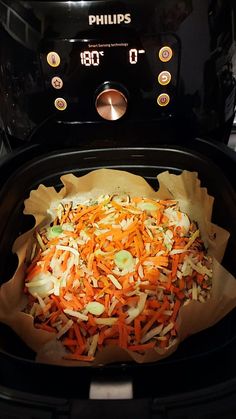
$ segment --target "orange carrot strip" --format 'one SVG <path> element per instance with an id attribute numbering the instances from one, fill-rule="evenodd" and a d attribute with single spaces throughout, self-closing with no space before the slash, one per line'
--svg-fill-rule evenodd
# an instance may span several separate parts
<path id="1" fill-rule="evenodd" d="M 121 211 L 123 210 L 123 207 L 117 203 L 113 200 L 112 202 L 111 200 L 111 205 L 118 210 Z"/>
<path id="2" fill-rule="evenodd" d="M 80 219 L 85 215 L 95 210 L 95 207 L 93 206 L 89 206 L 87 207 L 86 207 L 82 210 L 74 217 L 73 222 L 77 222 Z"/>
<path id="3" fill-rule="evenodd" d="M 179 299 L 181 300 L 185 298 L 185 296 L 184 292 L 179 292 L 176 294 Z"/>
<path id="4" fill-rule="evenodd" d="M 83 278 L 83 283 L 88 296 L 94 296 L 94 290 L 93 288 L 86 278 Z"/>
<path id="5" fill-rule="evenodd" d="M 62 343 L 66 346 L 76 346 L 77 344 L 77 340 L 75 339 L 68 338 L 64 338 L 62 341 Z"/>
<path id="6" fill-rule="evenodd" d="M 126 304 L 132 306 L 136 305 L 138 302 L 140 298 L 140 297 L 136 295 L 134 296 L 128 297 L 126 300 Z"/>
<path id="7" fill-rule="evenodd" d="M 56 333 L 56 332 L 55 328 L 52 327 L 47 324 L 43 323 L 36 323 L 34 324 L 35 328 L 40 329 L 42 329 L 48 332 L 55 333 Z"/>
<path id="8" fill-rule="evenodd" d="M 77 325 L 79 324 L 74 322 L 73 326 L 75 334 L 79 347 L 84 347 L 85 345 L 84 339 L 81 334 L 79 325 Z"/>
<path id="9" fill-rule="evenodd" d="M 185 289 L 185 281 L 183 277 L 179 279 L 179 289 L 181 290 Z"/>
<path id="10" fill-rule="evenodd" d="M 121 240 L 130 234 L 130 233 L 135 232 L 136 232 L 137 227 L 138 223 L 138 219 L 137 221 L 133 222 L 130 227 L 121 233 L 117 232 L 117 233 L 114 239 L 119 240 Z"/>
<path id="11" fill-rule="evenodd" d="M 106 331 L 102 330 L 101 331 L 98 338 L 98 345 L 102 345 L 105 338 L 105 332 Z"/>
<path id="12" fill-rule="evenodd" d="M 111 270 L 105 265 L 103 263 L 99 262 L 97 265 L 97 267 L 101 268 L 100 269 L 108 274 L 111 274 Z"/>
<path id="13" fill-rule="evenodd" d="M 96 323 L 93 315 L 89 313 L 88 314 L 88 323 L 92 326 L 96 326 Z"/>
<path id="14" fill-rule="evenodd" d="M 161 304 L 159 301 L 155 300 L 148 300 L 147 303 L 148 307 L 153 308 L 151 309 L 160 308 Z"/>
<path id="15" fill-rule="evenodd" d="M 155 256 L 151 257 L 151 256 L 144 259 L 147 261 L 153 262 L 153 264 L 163 266 L 168 266 L 168 257 L 166 256 Z"/>
<path id="16" fill-rule="evenodd" d="M 135 339 L 138 344 L 139 343 L 141 339 L 141 322 L 139 316 L 137 318 L 136 317 L 134 321 L 134 325 Z"/>
<path id="17" fill-rule="evenodd" d="M 59 311 L 63 310 L 62 309 L 59 298 L 53 294 L 51 294 L 50 297 L 54 302 Z"/>
<path id="18" fill-rule="evenodd" d="M 80 310 L 83 309 L 83 305 L 79 300 L 77 296 L 72 294 L 72 298 L 73 306 L 74 306 L 76 310 Z"/>
<path id="19" fill-rule="evenodd" d="M 60 312 L 62 311 L 58 310 L 56 311 L 55 311 L 51 313 L 49 318 L 48 321 L 50 322 L 51 326 L 56 320 L 60 314 Z"/>
<path id="20" fill-rule="evenodd" d="M 87 266 L 90 271 L 92 271 L 94 258 L 94 253 L 91 253 L 88 258 L 88 264 Z"/>
<path id="21" fill-rule="evenodd" d="M 181 304 L 180 300 L 176 300 L 174 304 L 172 315 L 171 314 L 171 318 L 170 320 L 174 322 L 175 322 L 177 316 L 180 308 Z"/>
<path id="22" fill-rule="evenodd" d="M 35 275 L 44 271 L 44 269 L 42 265 L 35 265 L 29 272 L 26 277 L 26 281 L 31 281 Z"/>
<path id="23" fill-rule="evenodd" d="M 141 283 L 140 283 L 139 287 L 141 288 L 139 289 L 146 290 L 151 290 L 155 291 L 157 289 L 157 285 L 150 284 L 150 285 L 145 284 Z"/>
<path id="24" fill-rule="evenodd" d="M 201 285 L 204 279 L 204 275 L 198 273 L 197 276 L 197 281 L 199 285 Z"/>
<path id="25" fill-rule="evenodd" d="M 147 343 L 138 345 L 131 345 L 127 347 L 128 350 L 140 352 L 138 351 L 146 351 L 146 350 L 154 348 L 156 344 L 155 342 L 151 342 Z"/>
<path id="26" fill-rule="evenodd" d="M 110 327 L 105 330 L 104 331 L 104 339 L 116 337 L 118 336 L 118 327 L 116 323 L 115 325 L 114 325 Z"/>
<path id="27" fill-rule="evenodd" d="M 65 251 L 64 254 L 64 258 L 62 263 L 61 266 L 62 271 L 65 272 L 67 268 L 67 263 L 70 256 L 70 252 L 69 251 Z"/>
<path id="28" fill-rule="evenodd" d="M 108 313 L 109 306 L 110 302 L 110 297 L 107 293 L 105 296 L 105 305 L 104 303 L 105 307 L 105 312 Z"/>
<path id="29" fill-rule="evenodd" d="M 178 265 L 179 263 L 179 256 L 180 255 L 176 254 L 172 256 L 172 263 L 171 272 L 172 270 L 171 274 L 171 277 L 174 278 L 176 277 Z"/>
<path id="30" fill-rule="evenodd" d="M 145 280 L 149 280 L 152 284 L 157 284 L 158 280 L 160 276 L 160 271 L 157 269 L 150 269 L 152 270 L 145 271 L 144 276 Z"/>
<path id="31" fill-rule="evenodd" d="M 152 326 L 161 316 L 163 312 L 164 311 L 168 308 L 169 304 L 168 300 L 166 299 L 163 303 L 161 307 L 157 312 L 156 314 L 152 316 L 152 317 L 145 325 L 142 329 L 142 336 L 144 336 Z"/>

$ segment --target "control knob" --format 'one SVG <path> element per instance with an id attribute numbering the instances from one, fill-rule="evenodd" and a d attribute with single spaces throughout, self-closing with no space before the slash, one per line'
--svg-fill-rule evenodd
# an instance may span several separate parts
<path id="1" fill-rule="evenodd" d="M 126 94 L 122 88 L 113 86 L 110 84 L 104 84 L 97 95 L 95 102 L 95 106 L 98 113 L 101 117 L 105 119 L 110 121 L 114 121 L 120 119 L 126 112 L 128 103 Z"/>

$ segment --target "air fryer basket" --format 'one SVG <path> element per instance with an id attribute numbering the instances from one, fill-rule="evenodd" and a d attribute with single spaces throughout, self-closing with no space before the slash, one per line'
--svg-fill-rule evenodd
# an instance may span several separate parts
<path id="1" fill-rule="evenodd" d="M 6 222 L 0 224 L 0 278 L 3 283 L 10 278 L 16 267 L 17 260 L 10 250 L 16 237 L 31 227 L 33 223 L 33 217 L 23 215 L 24 200 L 28 197 L 30 191 L 42 183 L 47 186 L 55 186 L 58 190 L 61 186 L 60 175 L 71 173 L 80 176 L 99 168 L 110 168 L 124 170 L 143 176 L 154 188 L 158 188 L 156 177 L 160 172 L 167 170 L 178 175 L 183 170 L 197 171 L 202 184 L 215 199 L 212 221 L 230 231 L 231 235 L 224 259 L 223 264 L 232 274 L 236 275 L 236 193 L 220 168 L 201 154 L 176 146 L 155 148 L 126 148 L 71 151 L 66 150 L 43 153 L 20 165 L 0 187 L 0 218 Z M 74 391 L 82 397 L 87 397 L 90 380 L 95 377 L 119 377 L 124 375 L 132 378 L 136 395 L 164 395 L 193 390 L 202 387 L 203 373 L 205 386 L 221 381 L 223 376 L 225 380 L 233 374 L 233 366 L 229 368 L 227 362 L 236 342 L 236 311 L 234 310 L 215 326 L 187 339 L 172 356 L 160 362 L 153 364 L 138 365 L 134 363 L 122 364 L 115 364 L 93 368 L 89 367 L 59 367 L 35 364 L 34 355 L 6 325 L 0 325 L 0 364 L 1 376 L 5 376 L 5 385 L 39 393 L 63 395 L 67 393 L 72 396 Z M 43 388 L 38 384 L 45 375 L 54 374 L 53 390 L 48 381 Z M 162 385 L 156 388 L 151 385 L 149 377 L 153 372 L 161 378 Z M 73 381 L 79 375 L 80 379 L 75 390 L 65 384 Z M 181 374 L 182 378 L 181 383 L 176 389 L 176 382 L 170 379 L 170 375 L 177 377 Z M 32 375 L 38 378 L 32 382 Z M 18 374 L 14 374 L 17 367 Z M 8 166 L 12 164 L 9 160 Z"/>

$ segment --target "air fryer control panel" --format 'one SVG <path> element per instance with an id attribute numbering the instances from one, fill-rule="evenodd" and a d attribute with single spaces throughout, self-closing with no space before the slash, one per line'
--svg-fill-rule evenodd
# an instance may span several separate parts
<path id="1" fill-rule="evenodd" d="M 72 2 L 71 9 L 64 9 L 64 15 L 61 15 L 61 8 L 57 8 L 57 22 L 55 22 L 55 32 L 45 37 L 40 44 L 40 58 L 46 93 L 52 109 L 57 112 L 59 118 L 65 121 L 95 122 L 103 119 L 113 121 L 123 118 L 127 118 L 132 121 L 151 120 L 170 116 L 174 111 L 176 104 L 177 85 L 179 77 L 180 53 L 180 41 L 174 32 L 164 31 L 159 18 L 163 13 L 164 1 L 159 2 L 158 7 L 154 0 L 149 1 L 146 5 L 141 1 L 129 1 L 121 2 L 109 1 L 88 1 Z M 63 18 L 66 22 L 66 10 L 70 17 L 67 27 L 58 35 L 59 22 Z"/>
<path id="2" fill-rule="evenodd" d="M 154 124 L 159 139 L 166 134 L 166 128 L 173 124 L 173 134 L 177 133 L 176 126 L 183 127 L 193 136 L 221 138 L 233 117 L 235 104 L 235 83 L 232 70 L 232 60 L 235 53 L 235 29 L 233 24 L 236 12 L 235 0 L 222 1 L 202 0 L 82 0 L 65 1 L 1 0 L 0 5 L 0 124 L 9 136 L 24 140 L 30 139 L 33 133 L 53 120 L 57 124 L 78 128 L 87 126 L 122 127 Z"/>
<path id="3" fill-rule="evenodd" d="M 121 37 L 114 36 L 113 30 L 109 36 L 109 28 L 107 28 L 107 37 L 96 39 L 55 40 L 51 43 L 45 43 L 40 54 L 42 68 L 48 100 L 53 108 L 60 114 L 60 118 L 71 120 L 92 121 L 102 118 L 113 121 L 125 116 L 133 120 L 148 119 L 155 119 L 159 117 L 167 116 L 173 112 L 175 108 L 180 54 L 180 46 L 177 38 L 171 34 L 159 34 L 137 37 L 128 34 Z"/>

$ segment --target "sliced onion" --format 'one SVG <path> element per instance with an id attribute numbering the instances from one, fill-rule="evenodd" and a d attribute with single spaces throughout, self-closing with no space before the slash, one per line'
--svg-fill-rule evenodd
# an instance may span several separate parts
<path id="1" fill-rule="evenodd" d="M 35 276 L 33 280 L 25 284 L 28 289 L 29 293 L 34 296 L 38 295 L 42 298 L 43 298 L 49 295 L 52 291 L 54 287 L 53 276 L 48 272 L 42 272 L 35 275 Z"/>

